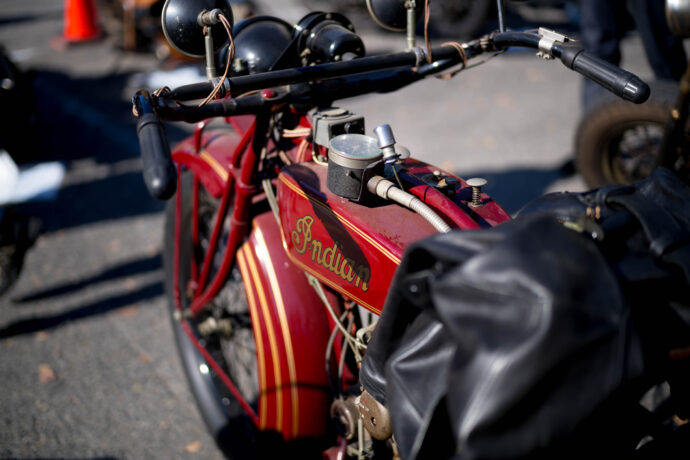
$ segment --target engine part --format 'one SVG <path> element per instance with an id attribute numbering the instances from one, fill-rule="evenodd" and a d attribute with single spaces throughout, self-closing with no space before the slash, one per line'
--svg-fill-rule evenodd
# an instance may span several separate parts
<path id="1" fill-rule="evenodd" d="M 353 439 L 357 434 L 357 422 L 360 415 L 359 411 L 355 402 L 356 397 L 350 396 L 344 400 L 340 399 L 333 401 L 330 411 L 331 417 L 341 429 L 343 435 L 348 441 Z"/>
<path id="2" fill-rule="evenodd" d="M 362 201 L 366 195 L 366 184 L 370 178 L 383 169 L 383 165 L 380 161 L 383 152 L 378 148 L 376 139 L 360 134 L 342 134 L 330 140 L 327 185 L 329 190 L 339 196 L 358 202 Z"/>
<path id="3" fill-rule="evenodd" d="M 386 440 L 392 436 L 392 428 L 389 411 L 365 390 L 361 395 L 356 398 L 356 405 L 358 409 L 365 429 L 371 434 L 372 438 L 379 440 Z"/>
<path id="4" fill-rule="evenodd" d="M 329 147 L 330 140 L 334 137 L 343 134 L 364 134 L 365 130 L 365 126 L 364 117 L 354 114 L 348 110 L 335 107 L 330 107 L 316 112 L 312 115 L 313 135 L 315 143 L 324 147 Z"/>

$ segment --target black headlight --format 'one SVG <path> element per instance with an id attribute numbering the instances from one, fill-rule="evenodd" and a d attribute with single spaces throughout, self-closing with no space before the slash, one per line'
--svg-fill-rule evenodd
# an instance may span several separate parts
<path id="1" fill-rule="evenodd" d="M 348 57 L 361 57 L 365 55 L 365 48 L 361 39 L 355 32 L 352 23 L 343 15 L 336 13 L 313 12 L 302 18 L 296 26 L 294 32 L 298 51 L 305 64 L 338 61 Z"/>

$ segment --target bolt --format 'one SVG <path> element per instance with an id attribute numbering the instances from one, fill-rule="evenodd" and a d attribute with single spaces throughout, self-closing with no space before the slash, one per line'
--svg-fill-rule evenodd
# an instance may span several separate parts
<path id="1" fill-rule="evenodd" d="M 482 178 L 471 178 L 466 181 L 468 185 L 472 187 L 472 199 L 471 206 L 478 207 L 482 205 L 481 200 L 481 187 L 486 185 L 487 181 Z"/>

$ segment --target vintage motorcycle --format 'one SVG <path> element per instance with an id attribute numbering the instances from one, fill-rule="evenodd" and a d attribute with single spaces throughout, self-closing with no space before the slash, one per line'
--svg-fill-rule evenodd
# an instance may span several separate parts
<path id="1" fill-rule="evenodd" d="M 439 232 L 488 228 L 509 220 L 510 216 L 482 190 L 482 180 L 464 180 L 413 157 L 395 141 L 392 129 L 386 125 L 375 128 L 376 138 L 365 136 L 365 117 L 333 105 L 335 101 L 374 92 L 391 92 L 430 76 L 461 70 L 475 57 L 499 54 L 510 47 L 534 48 L 542 58 L 555 59 L 636 104 L 648 98 L 649 87 L 632 74 L 588 55 L 566 36 L 544 29 L 515 33 L 504 28 L 499 0 L 499 31 L 468 43 L 415 47 L 414 26 L 422 11 L 422 2 L 372 1 L 381 7 L 377 21 L 397 25 L 407 20 L 409 50 L 369 57 L 351 22 L 340 14 L 312 12 L 293 26 L 275 17 L 255 17 L 233 25 L 229 3 L 222 0 L 167 0 L 162 13 L 163 29 L 172 46 L 186 55 L 206 58 L 208 82 L 137 92 L 133 99 L 147 188 L 158 199 L 171 199 L 166 209 L 164 256 L 166 290 L 182 362 L 203 417 L 225 454 L 237 458 L 284 455 L 296 448 L 302 456 L 323 455 L 329 458 L 389 458 L 399 456 L 384 406 L 360 388 L 360 363 L 403 254 L 411 243 Z M 170 150 L 161 120 L 197 123 L 194 133 Z M 231 64 L 232 76 L 217 77 L 217 66 Z M 225 121 L 222 127 L 211 126 L 213 118 Z M 183 103 L 207 98 L 200 103 Z"/>

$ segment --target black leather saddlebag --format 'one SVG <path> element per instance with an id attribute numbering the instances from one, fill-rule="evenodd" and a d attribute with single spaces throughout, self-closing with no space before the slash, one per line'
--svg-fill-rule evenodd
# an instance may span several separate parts
<path id="1" fill-rule="evenodd" d="M 660 170 L 636 186 L 608 187 L 581 194 L 549 194 L 528 205 L 515 220 L 492 229 L 442 234 L 421 241 L 409 248 L 397 272 L 383 312 L 364 358 L 361 374 L 363 387 L 390 410 L 395 436 L 403 458 L 580 458 L 591 454 L 653 458 L 664 452 L 687 456 L 688 446 L 678 451 L 690 436 L 682 420 L 690 415 L 690 190 L 666 170 Z M 661 395 L 654 403 L 638 404 L 643 396 Z"/>

